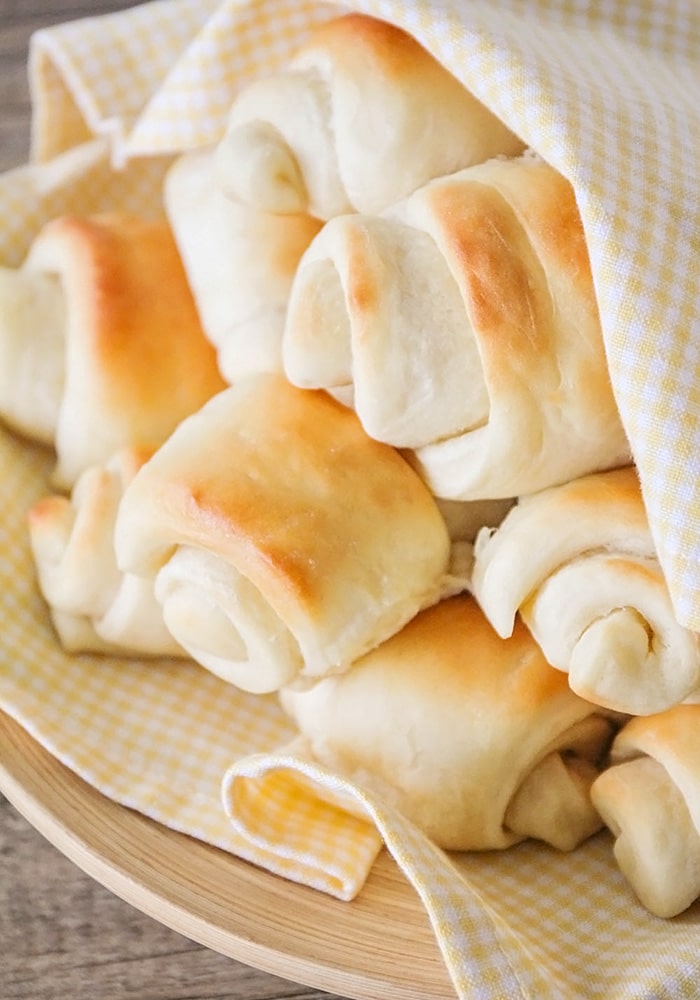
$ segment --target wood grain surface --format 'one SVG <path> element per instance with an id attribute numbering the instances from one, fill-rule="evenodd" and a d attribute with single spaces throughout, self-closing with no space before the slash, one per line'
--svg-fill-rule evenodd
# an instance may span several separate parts
<path id="1" fill-rule="evenodd" d="M 121 900 L 81 871 L 29 825 L 4 798 L 0 797 L 0 995 L 3 1000 L 115 1000 L 130 998 L 137 1000 L 282 1000 L 319 1000 L 330 995 L 279 979 L 196 944 Z"/>
<path id="2" fill-rule="evenodd" d="M 0 795 L 0 1000 L 124 1000 L 285 1000 L 328 1000 L 334 995 L 296 984 L 258 970 L 193 942 L 117 897 L 60 853 Z M 132 6 L 127 0 L 117 3 L 106 0 L 0 0 L 0 171 L 25 162 L 29 146 L 29 97 L 26 79 L 27 46 L 31 32 L 45 25 Z"/>
<path id="3" fill-rule="evenodd" d="M 32 826 L 88 874 L 142 912 L 205 946 L 254 968 L 323 990 L 340 991 L 358 1000 L 456 1000 L 426 912 L 415 893 L 386 852 L 381 854 L 359 896 L 351 903 L 343 903 L 317 891 L 290 882 L 198 840 L 173 831 L 104 797 L 42 748 L 24 729 L 0 712 L 0 788 Z"/>

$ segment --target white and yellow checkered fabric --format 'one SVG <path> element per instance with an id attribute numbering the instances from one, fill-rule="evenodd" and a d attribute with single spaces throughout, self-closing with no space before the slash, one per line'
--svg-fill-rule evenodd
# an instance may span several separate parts
<path id="1" fill-rule="evenodd" d="M 292 879 L 349 900 L 359 892 L 382 844 L 386 845 L 425 903 L 459 998 L 698 997 L 700 914 L 691 911 L 678 921 L 659 922 L 634 902 L 614 863 L 606 834 L 568 856 L 527 843 L 504 853 L 447 858 L 383 802 L 285 749 L 295 735 L 273 699 L 245 695 L 191 664 L 65 656 L 56 644 L 34 582 L 23 517 L 31 501 L 48 490 L 49 457 L 4 433 L 0 437 L 0 496 L 3 512 L 0 576 L 0 705 L 66 764 L 115 800 Z M 356 0 L 352 7 L 397 22 L 415 35 L 536 150 L 574 183 L 586 231 L 614 387 L 640 472 L 653 533 L 681 623 L 700 630 L 700 184 L 700 7 L 695 0 L 501 0 Z M 164 170 L 179 151 L 212 143 L 221 135 L 231 99 L 243 81 L 281 65 L 313 24 L 345 8 L 309 0 L 158 0 L 124 12 L 39 31 L 32 39 L 30 70 L 33 103 L 32 162 L 0 177 L 0 263 L 17 265 L 42 222 L 65 211 L 95 211 L 118 205 L 146 214 L 162 211 L 159 194 Z M 357 804 L 363 820 L 341 809 L 349 795 Z"/>

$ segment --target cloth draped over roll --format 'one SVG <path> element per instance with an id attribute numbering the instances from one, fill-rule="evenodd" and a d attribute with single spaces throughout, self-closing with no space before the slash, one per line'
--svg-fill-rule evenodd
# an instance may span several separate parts
<path id="1" fill-rule="evenodd" d="M 700 218 L 700 198 L 693 178 L 697 161 L 695 88 L 700 25 L 695 4 L 686 0 L 616 10 L 543 0 L 525 7 L 514 0 L 495 6 L 483 0 L 462 3 L 427 0 L 419 9 L 390 0 L 357 0 L 352 9 L 386 20 L 410 34 L 516 136 L 540 154 L 573 185 L 586 234 L 613 388 L 642 482 L 653 535 L 678 618 L 687 627 L 700 628 L 698 565 L 697 485 L 687 455 L 695 452 L 699 425 L 687 371 L 696 365 L 692 331 L 697 327 L 700 278 L 693 264 L 692 237 Z M 80 203 L 104 205 L 117 199 L 150 212 L 157 204 L 158 186 L 168 155 L 218 142 L 226 131 L 228 112 L 235 97 L 250 82 L 284 71 L 315 29 L 345 9 L 331 2 L 304 1 L 303 9 L 282 0 L 255 2 L 172 0 L 167 8 L 143 4 L 106 25 L 99 18 L 38 32 L 32 40 L 30 68 L 34 118 L 31 168 L 6 179 L 1 207 L 7 222 L 0 236 L 3 257 L 16 261 L 36 221 Z M 136 80 L 132 68 L 155 15 L 159 45 Z M 76 176 L 70 164 L 86 155 L 98 162 Z M 105 87 L 105 65 L 109 65 L 111 85 Z M 126 171 L 109 171 L 110 160 Z M 633 149 L 635 169 L 627 169 Z"/>
<path id="2" fill-rule="evenodd" d="M 218 172 L 223 190 L 240 203 L 274 213 L 309 213 L 323 220 L 352 211 L 380 211 L 431 179 L 502 153 L 508 155 L 522 150 L 524 144 L 409 33 L 392 23 L 351 12 L 318 25 L 278 74 L 266 74 L 237 92 L 228 115 L 228 124 L 217 151 Z"/>
<path id="3" fill-rule="evenodd" d="M 424 5 L 396 4 L 395 0 L 361 0 L 356 7 L 394 22 L 394 28 L 409 28 L 429 53 L 489 109 L 483 124 L 498 126 L 498 142 L 476 156 L 515 156 L 526 146 L 531 152 L 517 163 L 538 176 L 547 163 L 566 205 L 570 244 L 550 245 L 544 229 L 536 230 L 534 243 L 519 227 L 525 220 L 525 204 L 509 200 L 485 180 L 484 166 L 450 160 L 450 165 L 426 163 L 441 144 L 416 141 L 412 129 L 387 136 L 394 171 L 371 167 L 371 176 L 349 181 L 351 156 L 328 140 L 327 119 L 320 113 L 324 99 L 345 101 L 325 85 L 333 77 L 315 41 L 295 65 L 290 97 L 303 78 L 311 83 L 308 105 L 320 129 L 301 136 L 302 144 L 316 134 L 331 170 L 319 186 L 306 169 L 287 174 L 282 198 L 292 193 L 285 210 L 321 215 L 321 186 L 350 209 L 365 250 L 392 247 L 390 235 L 405 232 L 408 248 L 399 265 L 429 261 L 431 282 L 445 275 L 447 255 L 436 255 L 437 214 L 429 215 L 426 199 L 450 193 L 434 176 L 445 169 L 481 172 L 480 206 L 497 206 L 500 230 L 523 248 L 519 288 L 527 288 L 530 299 L 518 299 L 549 318 L 548 303 L 565 319 L 568 302 L 587 308 L 586 328 L 594 331 L 591 303 L 597 307 L 598 335 L 589 362 L 571 357 L 562 368 L 544 361 L 534 336 L 522 349 L 531 363 L 522 385 L 537 383 L 552 414 L 586 378 L 598 393 L 602 344 L 610 380 L 601 410 L 571 419 L 570 454 L 559 447 L 560 476 L 580 475 L 589 460 L 596 469 L 634 458 L 648 515 L 644 526 L 635 510 L 637 501 L 618 500 L 630 521 L 617 527 L 633 539 L 630 552 L 617 553 L 595 535 L 582 587 L 598 589 L 608 596 L 637 575 L 630 603 L 610 614 L 597 608 L 594 629 L 556 678 L 565 698 L 575 698 L 581 672 L 574 660 L 577 655 L 596 659 L 612 644 L 619 652 L 613 682 L 600 686 L 600 676 L 588 677 L 602 701 L 636 711 L 658 711 L 659 705 L 696 694 L 693 642 L 668 625 L 669 593 L 674 615 L 685 627 L 700 629 L 698 497 L 697 469 L 689 458 L 697 453 L 699 410 L 695 406 L 699 270 L 694 266 L 694 234 L 700 217 L 697 180 L 698 111 L 696 97 L 700 25 L 695 4 L 583 5 L 549 0 L 528 4 L 428 0 Z M 452 498 L 472 495 L 482 488 L 453 479 L 453 459 L 467 454 L 466 444 L 493 431 L 498 408 L 483 339 L 469 355 L 483 366 L 484 384 L 470 383 L 476 416 L 456 421 L 457 435 L 410 442 L 403 459 L 392 451 L 389 474 L 383 457 L 375 466 L 378 480 L 364 475 L 335 478 L 329 465 L 313 480 L 295 447 L 265 450 L 267 428 L 288 428 L 291 408 L 287 395 L 271 388 L 264 407 L 249 407 L 248 388 L 237 385 L 198 409 L 201 400 L 191 401 L 194 416 L 134 475 L 124 493 L 124 521 L 117 517 L 118 573 L 137 575 L 153 596 L 173 641 L 209 670 L 193 671 L 192 664 L 177 662 L 183 673 L 103 658 L 103 674 L 94 661 L 60 656 L 50 642 L 13 568 L 25 564 L 18 558 L 8 565 L 5 596 L 9 634 L 15 638 L 5 667 L 12 680 L 3 686 L 7 707 L 105 793 L 143 808 L 160 821 L 197 832 L 212 827 L 187 810 L 191 805 L 130 781 L 99 750 L 105 732 L 120 732 L 121 715 L 110 714 L 110 693 L 124 691 L 131 720 L 139 713 L 148 723 L 145 757 L 164 752 L 167 776 L 158 789 L 167 793 L 175 784 L 185 758 L 196 781 L 201 751 L 195 744 L 185 745 L 182 723 L 191 721 L 198 694 L 217 706 L 222 689 L 227 696 L 225 718 L 217 733 L 235 732 L 236 755 L 245 751 L 239 711 L 255 718 L 246 733 L 266 733 L 277 701 L 243 697 L 233 684 L 219 684 L 213 672 L 253 689 L 273 690 L 293 683 L 284 696 L 296 701 L 302 719 L 302 700 L 316 696 L 311 684 L 349 686 L 354 671 L 334 675 L 344 659 L 340 652 L 327 660 L 317 650 L 328 650 L 322 620 L 315 617 L 310 576 L 303 579 L 310 589 L 293 589 L 291 571 L 336 568 L 352 579 L 354 598 L 368 611 L 366 635 L 350 635 L 345 653 L 355 663 L 368 657 L 379 667 L 389 643 L 399 642 L 413 622 L 443 611 L 438 597 L 447 597 L 456 584 L 448 572 L 450 540 L 443 521 L 433 519 L 440 506 L 425 489 L 425 481 Z M 267 140 L 274 130 L 249 127 L 255 91 L 269 98 L 267 84 L 249 89 L 237 111 L 226 120 L 234 96 L 252 79 L 282 73 L 316 25 L 329 19 L 337 7 L 305 0 L 175 0 L 142 6 L 116 19 L 114 33 L 101 22 L 43 34 L 34 40 L 31 75 L 36 105 L 33 166 L 0 184 L 0 207 L 8 225 L 2 227 L 3 262 L 14 267 L 42 219 L 60 214 L 67 205 L 73 216 L 77 205 L 88 214 L 106 203 L 139 204 L 144 214 L 160 214 L 165 158 L 225 139 L 214 170 L 230 195 L 239 180 L 228 170 L 232 149 L 241 155 L 259 135 Z M 697 970 L 697 940 L 692 920 L 669 929 L 654 927 L 628 897 L 616 896 L 611 903 L 613 875 L 597 838 L 570 858 L 570 867 L 563 871 L 536 853 L 538 879 L 523 889 L 517 860 L 493 858 L 511 873 L 512 901 L 493 876 L 488 906 L 483 906 L 473 882 L 455 880 L 449 862 L 399 814 L 388 811 L 378 828 L 426 904 L 460 997 L 493 989 L 500 995 L 560 996 L 562 981 L 587 988 L 594 979 L 600 994 L 653 993 L 659 983 L 678 982 L 688 969 Z M 228 507 L 222 465 L 236 473 L 236 486 L 257 510 L 273 511 L 277 521 L 298 527 L 297 512 L 279 502 L 291 480 L 324 498 L 322 522 L 333 530 L 342 521 L 356 539 L 384 555 L 371 584 L 362 575 L 352 576 L 353 547 L 338 544 L 327 564 L 311 530 L 303 543 L 314 558 L 301 568 L 300 551 L 291 551 L 288 544 L 274 550 L 289 559 L 269 559 L 272 536 L 244 541 L 244 504 L 235 512 Z M 332 865 L 356 877 L 333 880 L 317 859 L 329 860 L 317 830 L 298 824 L 299 838 L 292 847 L 285 838 L 295 784 L 276 825 L 269 819 L 275 803 L 265 802 L 266 829 L 275 833 L 262 852 L 256 830 L 235 842 L 234 850 L 277 871 L 333 892 L 338 881 L 358 892 L 366 868 L 333 856 Z M 347 378 L 347 351 L 331 373 L 341 405 L 323 397 L 323 414 L 306 425 L 314 428 L 308 445 L 315 456 L 339 457 L 332 429 L 343 423 L 338 439 L 353 438 L 359 449 L 367 448 L 360 383 Z M 681 810 L 674 813 L 681 797 L 689 814 L 692 798 L 657 768 L 641 763 L 645 780 L 631 797 L 638 815 L 649 815 L 650 857 L 662 839 L 658 811 L 651 804 L 656 790 L 668 813 L 682 817 L 674 828 L 682 848 L 673 847 L 665 864 L 678 883 L 674 856 L 694 857 L 692 824 Z M 567 556 L 552 580 L 514 605 L 533 632 L 553 618 L 570 621 L 575 605 L 562 585 L 574 579 L 576 556 Z M 656 717 L 634 719 L 623 729 L 613 751 L 614 767 L 594 778 L 593 798 L 614 834 L 626 821 L 619 789 L 614 804 L 605 804 L 603 780 L 617 781 L 626 765 L 639 765 L 637 749 L 624 761 L 626 739 L 637 740 L 642 726 Z M 536 448 L 519 469 L 533 478 L 503 477 L 503 500 L 520 494 L 506 539 L 531 500 L 537 504 L 548 472 Z M 552 770 L 572 779 L 565 743 L 538 762 L 517 802 L 544 803 L 544 779 Z M 597 436 L 612 393 L 621 420 L 609 425 L 612 458 L 591 457 L 586 428 Z M 75 510 L 56 504 L 56 525 L 65 534 L 82 519 L 93 473 L 72 494 Z M 246 401 L 246 420 L 256 429 L 247 439 L 241 434 L 232 442 L 220 424 L 231 400 Z M 150 714 L 160 686 L 167 692 L 177 685 L 183 705 L 178 726 Z M 36 283 L 43 314 L 59 315 L 69 303 L 49 274 Z M 366 499 L 388 513 L 381 523 L 387 538 L 362 533 L 358 512 Z M 2 470 L 19 468 L 17 476 L 0 480 L 13 496 L 24 495 L 24 455 L 11 444 Z M 508 803 L 508 829 L 537 837 L 531 821 L 537 810 Z M 53 692 L 50 725 L 32 697 L 36 692 L 21 684 L 34 669 L 46 690 Z M 689 871 L 685 898 L 655 900 L 654 892 L 638 894 L 663 913 L 682 907 L 695 890 L 694 871 Z M 519 422 L 534 438 L 524 443 L 531 447 L 538 433 L 538 414 L 527 406 L 527 390 L 512 388 L 529 417 Z M 366 821 L 357 841 L 366 866 L 377 851 L 377 838 Z M 266 753 L 241 766 L 275 774 L 281 754 Z M 89 725 L 76 748 L 75 727 L 66 733 L 60 722 L 82 712 Z M 133 74 L 134 56 L 142 51 L 144 33 L 154 56 L 144 74 Z M 454 137 L 453 105 L 449 99 L 435 118 L 443 133 Z M 212 535 L 225 523 L 225 542 L 235 548 L 236 559 L 221 559 Z M 564 932 L 559 948 L 561 906 L 570 907 L 576 924 L 576 940 Z M 575 756 L 590 763 L 599 737 L 574 741 Z M 482 266 L 487 273 L 496 259 L 514 268 L 518 261 L 496 258 L 498 243 L 484 244 Z M 96 630 L 100 610 L 77 607 L 67 613 Z M 439 83 L 432 95 L 457 93 L 438 65 L 427 71 Z M 391 198 L 401 191 L 399 214 L 369 182 L 391 182 Z M 339 809 L 323 832 L 334 830 L 334 846 L 348 833 Z M 643 685 L 624 670 L 630 651 L 643 664 Z M 425 577 L 408 596 L 402 588 L 423 571 L 417 565 L 416 548 L 425 557 Z M 242 173 L 248 191 L 253 189 L 260 148 Z M 40 434 L 50 441 L 56 408 L 42 413 Z M 59 338 L 34 354 L 62 362 Z M 287 143 L 293 126 L 292 115 L 271 123 Z M 282 309 L 289 288 L 284 268 L 276 287 Z M 601 956 L 601 942 L 615 941 L 595 969 L 590 968 L 590 953 Z M 369 284 L 358 284 L 355 304 L 367 308 Z M 331 218 L 328 233 L 345 235 L 353 227 Z M 453 296 L 447 313 L 464 317 L 463 300 Z M 584 269 L 567 271 L 585 241 Z M 370 128 L 372 100 L 355 108 Z M 213 449 L 202 447 L 207 435 L 198 431 L 212 420 Z M 386 364 L 399 386 L 410 382 L 395 364 Z M 253 650 L 261 668 L 255 678 L 245 667 Z M 333 785 L 329 771 L 314 769 L 314 781 Z M 419 164 L 402 191 L 396 176 Z M 253 587 L 245 573 L 253 562 L 260 574 Z M 570 781 L 570 789 L 585 788 L 592 771 L 585 765 L 585 782 Z M 326 571 L 324 581 L 332 598 L 337 580 Z M 662 710 L 675 716 L 694 706 L 686 704 Z M 512 639 L 530 643 L 519 623 Z M 313 677 L 299 669 L 302 658 L 313 665 Z M 303 490 L 297 498 L 306 511 L 313 508 Z M 275 134 L 272 136 L 282 160 L 289 157 Z M 245 208 L 269 213 L 270 201 Z M 550 347 L 557 340 L 555 327 L 547 327 Z M 582 890 L 580 902 L 568 888 L 574 883 Z M 309 729 L 308 740 L 321 747 L 320 737 Z M 556 257 L 564 270 L 543 267 Z M 663 626 L 663 640 L 655 643 L 654 628 Z M 473 291 L 482 272 L 475 270 L 470 279 Z M 330 303 L 317 300 L 313 310 L 323 311 Z M 136 550 L 148 550 L 149 558 L 142 563 Z M 365 70 L 369 89 L 378 78 Z M 152 506 L 139 502 L 153 490 Z M 266 366 L 275 351 L 260 353 Z M 488 172 L 506 169 L 492 160 Z M 205 649 L 202 634 L 216 639 Z M 220 321 L 215 302 L 208 314 Z M 304 389 L 305 399 L 323 395 Z M 324 429 L 327 447 L 317 448 Z M 255 477 L 276 467 L 269 479 Z M 535 531 L 547 553 L 546 536 Z M 376 602 L 377 587 L 388 603 Z M 409 40 L 402 52 L 417 52 Z M 46 569 L 49 593 L 53 567 Z M 55 399 L 55 385 L 44 399 Z M 245 480 L 244 467 L 256 471 Z M 413 98 L 417 121 L 420 101 Z M 665 641 L 676 659 L 666 656 Z M 228 456 L 241 456 L 239 467 Z M 77 440 L 83 425 L 75 422 Z"/>
<path id="4" fill-rule="evenodd" d="M 329 389 L 354 406 L 368 434 L 412 452 L 412 461 L 436 496 L 464 500 L 522 495 L 594 471 L 628 463 L 631 456 L 612 391 L 582 226 L 571 185 L 538 157 L 530 156 L 495 159 L 430 182 L 380 216 L 346 215 L 329 221 L 301 258 L 292 286 L 282 348 L 285 373 L 295 385 Z"/>

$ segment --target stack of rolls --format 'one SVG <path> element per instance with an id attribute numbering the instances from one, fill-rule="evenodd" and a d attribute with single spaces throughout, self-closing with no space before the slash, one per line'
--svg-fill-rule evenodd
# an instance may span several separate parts
<path id="1" fill-rule="evenodd" d="M 345 215 L 329 222 L 302 256 L 292 288 L 282 346 L 285 372 L 295 385 L 328 389 L 353 405 L 368 434 L 413 453 L 411 459 L 436 496 L 470 500 L 521 495 L 597 470 L 628 463 L 629 449 L 613 397 L 581 223 L 570 184 L 535 155 L 526 155 L 473 166 L 432 181 L 381 215 Z"/>
<path id="2" fill-rule="evenodd" d="M 41 589 L 65 648 L 186 657 L 249 693 L 276 694 L 297 726 L 304 754 L 382 792 L 437 843 L 450 850 L 504 849 L 528 836 L 570 851 L 607 824 L 620 865 L 644 905 L 663 916 L 682 911 L 700 894 L 700 814 L 695 799 L 700 770 L 693 732 L 700 689 L 700 641 L 677 624 L 651 536 L 631 453 L 613 396 L 583 228 L 570 182 L 533 153 L 404 31 L 371 17 L 352 13 L 321 24 L 286 68 L 241 90 L 217 148 L 187 153 L 175 161 L 164 183 L 162 224 L 116 216 L 54 220 L 39 234 L 22 268 L 0 272 L 0 414 L 10 427 L 56 449 L 55 489 L 29 511 L 29 531 Z M 662 835 L 665 808 L 678 818 L 672 837 Z"/>

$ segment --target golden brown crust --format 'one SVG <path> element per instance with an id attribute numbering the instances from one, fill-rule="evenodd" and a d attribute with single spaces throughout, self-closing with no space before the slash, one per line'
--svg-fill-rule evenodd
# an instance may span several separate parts
<path id="1" fill-rule="evenodd" d="M 431 179 L 499 154 L 510 155 L 523 151 L 523 143 L 412 36 L 396 26 L 358 12 L 329 20 L 316 28 L 285 68 L 275 76 L 257 80 L 239 92 L 230 112 L 229 128 L 220 145 L 218 158 L 224 189 L 240 202 L 277 212 L 306 211 L 324 220 L 349 211 L 380 211 Z"/>
<path id="2" fill-rule="evenodd" d="M 672 917 L 682 912 L 700 896 L 700 704 L 680 704 L 660 713 L 631 719 L 615 738 L 611 753 L 611 766 L 594 782 L 591 792 L 595 804 L 615 838 L 614 853 L 620 869 L 643 904 L 653 913 L 662 917 Z"/>
<path id="3" fill-rule="evenodd" d="M 463 501 L 521 496 L 596 471 L 629 463 L 631 454 L 613 395 L 582 225 L 571 184 L 534 154 L 511 159 L 497 158 L 435 179 L 381 214 L 348 214 L 328 221 L 302 257 L 291 291 L 283 339 L 283 358 L 286 376 L 298 386 L 345 390 L 369 435 L 404 449 L 436 497 Z"/>
<path id="4" fill-rule="evenodd" d="M 614 763 L 631 759 L 642 754 L 646 754 L 660 760 L 669 770 L 673 770 L 674 761 L 685 774 L 694 776 L 695 794 L 697 798 L 696 815 L 700 826 L 700 705 L 689 703 L 677 705 L 663 712 L 632 718 L 621 731 L 616 739 L 611 757 Z"/>
<path id="5" fill-rule="evenodd" d="M 502 521 L 497 531 L 483 531 L 477 540 L 475 583 L 481 602 L 499 633 L 507 634 L 517 610 L 547 575 L 575 557 L 596 550 L 617 551 L 650 558 L 655 554 L 636 470 L 632 465 L 621 468 L 580 477 L 521 498 Z"/>
<path id="6" fill-rule="evenodd" d="M 411 35 L 396 25 L 363 13 L 351 12 L 338 18 L 334 18 L 317 25 L 299 51 L 297 59 L 308 53 L 319 51 L 332 60 L 336 71 L 357 75 L 359 65 L 370 75 L 377 73 L 393 81 L 400 81 L 408 77 L 418 77 L 424 86 L 429 88 L 437 83 L 446 89 L 461 88 L 461 84 Z"/>
<path id="7" fill-rule="evenodd" d="M 169 479 L 162 497 L 164 519 L 187 517 L 194 542 L 216 539 L 217 548 L 233 560 L 245 556 L 252 582 L 266 590 L 273 578 L 293 602 L 320 599 L 327 573 L 338 571 L 354 538 L 337 531 L 340 524 L 368 527 L 369 520 L 377 518 L 377 535 L 391 530 L 391 517 L 407 502 L 419 516 L 432 517 L 433 502 L 399 454 L 390 448 L 367 438 L 352 413 L 323 392 L 289 391 L 284 381 L 275 379 L 264 393 L 249 393 L 240 423 L 221 426 L 209 436 L 201 438 L 201 447 L 180 466 L 182 474 Z M 231 456 L 231 470 L 214 458 L 217 454 Z M 358 508 L 358 488 L 366 499 Z M 271 419 L 271 408 L 278 413 Z"/>
<path id="8" fill-rule="evenodd" d="M 182 263 L 169 226 L 118 213 L 90 217 L 64 216 L 49 223 L 35 240 L 26 265 L 29 269 L 59 274 L 66 301 L 65 383 L 56 436 L 58 458 L 57 481 L 71 484 L 86 465 L 105 459 L 120 446 L 159 443 L 187 415 L 225 385 L 218 369 L 214 349 L 204 336 Z M 86 427 L 91 429 L 92 439 L 86 437 Z"/>
<path id="9" fill-rule="evenodd" d="M 171 230 L 167 224 L 114 214 L 86 218 L 65 216 L 49 224 L 41 240 L 58 240 L 62 252 L 73 259 L 71 279 L 80 285 L 81 297 L 73 302 L 85 325 L 86 335 L 82 347 L 91 354 L 95 373 L 112 406 L 131 399 L 139 414 L 153 416 L 176 407 L 187 413 L 194 399 L 198 404 L 211 394 L 212 386 L 223 387 L 212 348 L 203 338 L 195 305 Z"/>
<path id="10" fill-rule="evenodd" d="M 700 638 L 677 624 L 663 573 L 657 558 L 634 466 L 589 475 L 520 499 L 494 531 L 484 529 L 476 537 L 472 587 L 478 601 L 499 635 L 508 635 L 517 614 L 521 615 L 552 665 L 568 673 L 571 687 L 584 698 L 628 714 L 644 715 L 662 710 L 684 699 L 700 685 Z"/>
<path id="11" fill-rule="evenodd" d="M 527 802 L 517 795 L 535 770 L 553 754 L 562 754 L 564 787 L 570 785 L 564 769 L 575 760 L 596 772 L 596 764 L 606 750 L 612 731 L 605 719 L 595 719 L 596 709 L 570 692 L 564 676 L 549 667 L 527 630 L 519 624 L 510 640 L 501 640 L 493 631 L 471 597 L 464 595 L 443 601 L 417 615 L 399 632 L 356 662 L 348 673 L 322 680 L 309 691 L 284 690 L 281 698 L 317 760 L 358 781 L 376 785 L 439 844 L 450 849 L 485 849 L 506 847 L 529 833 L 508 827 L 508 807 L 516 800 L 527 828 L 538 811 L 536 800 Z M 568 831 L 575 841 L 600 825 L 589 803 L 583 826 Z M 544 823 L 539 831 L 552 843 L 563 833 Z M 544 783 L 545 794 L 567 797 Z"/>
<path id="12" fill-rule="evenodd" d="M 478 333 L 485 373 L 490 384 L 497 386 L 502 366 L 498 361 L 503 354 L 514 352 L 524 368 L 537 356 L 547 357 L 550 341 L 551 304 L 541 267 L 514 211 L 499 191 L 479 183 L 470 183 L 448 184 L 436 187 L 428 193 L 428 205 L 436 220 L 437 228 L 451 271 L 462 291 L 469 320 Z"/>
<path id="13" fill-rule="evenodd" d="M 123 567 L 143 574 L 159 574 L 176 547 L 204 549 L 249 582 L 305 649 L 305 670 L 311 674 L 342 666 L 401 626 L 423 604 L 437 598 L 449 558 L 449 535 L 436 504 L 418 477 L 394 449 L 367 438 L 354 414 L 323 393 L 294 389 L 280 376 L 268 375 L 246 380 L 218 395 L 197 414 L 183 422 L 132 483 L 124 499 L 117 527 L 117 550 Z"/>
<path id="14" fill-rule="evenodd" d="M 590 514 L 592 504 L 599 510 L 605 510 L 609 517 L 614 514 L 614 523 L 636 533 L 640 537 L 648 536 L 648 522 L 641 496 L 638 476 L 634 467 L 630 465 L 603 473 L 581 477 L 552 490 L 546 494 L 542 493 L 535 503 L 542 501 L 552 505 L 551 510 L 557 510 L 557 517 L 577 519 Z"/>

